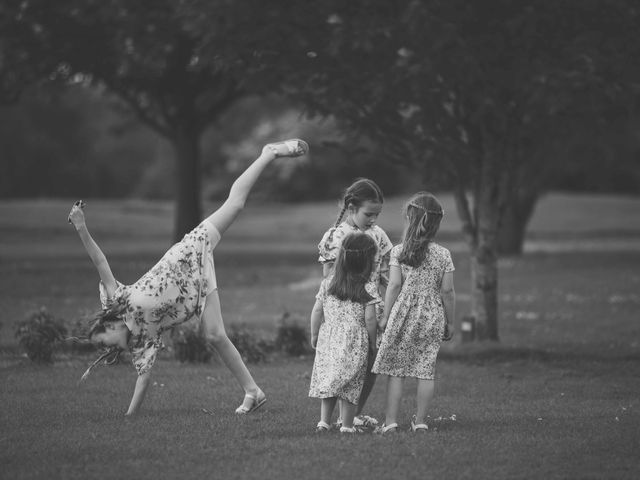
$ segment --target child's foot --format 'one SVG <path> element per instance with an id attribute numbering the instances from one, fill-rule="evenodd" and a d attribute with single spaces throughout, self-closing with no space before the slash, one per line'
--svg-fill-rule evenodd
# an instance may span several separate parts
<path id="1" fill-rule="evenodd" d="M 425 423 L 416 423 L 416 416 L 414 415 L 411 421 L 411 428 L 412 432 L 426 432 L 428 429 L 428 425 Z"/>
<path id="2" fill-rule="evenodd" d="M 363 431 L 355 426 L 349 427 L 341 426 L 339 431 L 341 432 L 339 433 L 348 433 L 352 434 L 357 433 L 363 433 L 361 432 Z"/>
<path id="3" fill-rule="evenodd" d="M 267 399 L 266 396 L 262 390 L 258 390 L 257 394 L 254 395 L 249 393 L 246 393 L 242 404 L 235 411 L 236 414 L 241 415 L 245 415 L 254 411 L 266 403 Z"/>
<path id="4" fill-rule="evenodd" d="M 274 153 L 276 158 L 281 157 L 296 157 L 304 155 L 308 153 L 309 147 L 305 141 L 298 139 L 291 139 L 280 142 L 268 144 L 264 147 Z"/>
<path id="5" fill-rule="evenodd" d="M 325 433 L 329 432 L 330 428 L 330 425 L 327 423 L 323 421 L 321 421 L 317 424 L 315 432 L 318 433 Z"/>
<path id="6" fill-rule="evenodd" d="M 388 425 L 383 424 L 379 427 L 376 428 L 375 433 L 377 433 L 383 435 L 390 433 L 397 433 L 398 425 L 397 423 L 392 423 Z"/>

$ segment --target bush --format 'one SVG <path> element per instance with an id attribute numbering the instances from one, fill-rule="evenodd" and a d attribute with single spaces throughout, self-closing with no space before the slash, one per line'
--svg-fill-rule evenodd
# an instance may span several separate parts
<path id="1" fill-rule="evenodd" d="M 66 333 L 66 329 L 62 322 L 49 313 L 45 307 L 41 307 L 39 310 L 30 314 L 23 320 L 17 323 L 15 336 L 18 338 L 20 344 L 25 350 L 29 359 L 37 363 L 52 363 L 52 359 L 55 343 L 63 339 Z"/>
<path id="2" fill-rule="evenodd" d="M 212 359 L 214 348 L 210 345 L 202 334 L 198 326 L 192 325 L 184 325 L 175 329 L 172 336 L 173 341 L 174 355 L 180 362 L 201 363 L 207 363 Z"/>
<path id="3" fill-rule="evenodd" d="M 285 312 L 279 322 L 277 328 L 277 333 L 275 341 L 275 348 L 288 354 L 288 355 L 297 356 L 307 354 L 312 350 L 308 340 L 306 328 L 302 327 L 299 322 L 290 318 L 289 312 Z"/>
<path id="4" fill-rule="evenodd" d="M 229 338 L 238 350 L 243 359 L 247 363 L 257 363 L 264 362 L 271 347 L 267 341 L 257 336 L 245 325 L 232 325 L 229 334 Z"/>

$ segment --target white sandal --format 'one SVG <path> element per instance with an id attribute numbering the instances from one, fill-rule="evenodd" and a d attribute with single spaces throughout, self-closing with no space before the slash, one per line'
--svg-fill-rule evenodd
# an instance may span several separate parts
<path id="1" fill-rule="evenodd" d="M 387 433 L 396 433 L 397 431 L 398 425 L 397 423 L 393 423 L 389 425 L 382 424 L 380 427 L 378 427 L 375 432 L 383 435 Z"/>
<path id="2" fill-rule="evenodd" d="M 257 395 L 254 395 L 247 393 L 244 398 L 251 400 L 251 407 L 245 407 L 245 402 L 236 409 L 235 413 L 239 415 L 245 415 L 254 411 L 266 403 L 267 399 L 266 396 L 262 390 L 259 390 Z"/>
<path id="3" fill-rule="evenodd" d="M 319 421 L 316 427 L 316 433 L 324 433 L 329 431 L 330 429 L 330 425 L 327 423 L 323 421 Z"/>
<path id="4" fill-rule="evenodd" d="M 309 149 L 308 143 L 300 139 L 292 139 L 265 145 L 275 154 L 276 158 L 281 157 L 296 157 L 304 155 L 308 153 Z"/>
<path id="5" fill-rule="evenodd" d="M 414 416 L 411 421 L 411 430 L 414 432 L 424 431 L 428 430 L 428 426 L 426 423 L 422 423 L 416 424 L 415 421 L 415 416 Z"/>

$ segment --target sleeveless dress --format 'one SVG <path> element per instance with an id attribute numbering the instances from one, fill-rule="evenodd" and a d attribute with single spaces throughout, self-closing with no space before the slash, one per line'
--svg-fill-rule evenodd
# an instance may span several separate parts
<path id="1" fill-rule="evenodd" d="M 329 278 L 322 282 L 316 298 L 323 302 L 324 321 L 321 325 L 319 330 L 314 363 L 310 384 L 309 396 L 317 398 L 328 398 L 335 397 L 346 400 L 353 404 L 357 404 L 363 386 L 366 373 L 369 347 L 368 333 L 365 322 L 365 306 L 377 303 L 375 299 L 365 304 L 340 299 L 327 293 Z"/>
<path id="2" fill-rule="evenodd" d="M 426 257 L 423 263 L 415 268 L 399 263 L 398 257 L 402 250 L 402 244 L 392 247 L 390 265 L 401 267 L 403 280 L 402 288 L 391 310 L 386 328 L 383 334 L 378 353 L 372 369 L 373 373 L 404 377 L 410 377 L 433 380 L 434 376 L 435 364 L 444 331 L 445 315 L 440 293 L 443 273 L 455 271 L 449 250 L 435 243 L 431 243 Z"/>
<path id="3" fill-rule="evenodd" d="M 131 333 L 129 348 L 132 355 L 132 361 L 138 373 L 142 374 L 150 370 L 154 363 L 159 349 L 163 347 L 161 336 L 166 331 L 195 317 L 200 318 L 204 309 L 206 296 L 217 288 L 213 255 L 213 251 L 222 236 L 213 224 L 205 220 L 169 249 L 157 264 L 132 285 L 124 285 L 118 282 L 112 299 L 108 299 L 103 283 L 99 284 L 100 297 L 103 308 L 116 302 L 123 308 L 124 321 Z"/>

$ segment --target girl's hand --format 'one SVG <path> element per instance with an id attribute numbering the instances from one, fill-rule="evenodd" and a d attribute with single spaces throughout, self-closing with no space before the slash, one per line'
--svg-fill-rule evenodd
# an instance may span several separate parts
<path id="1" fill-rule="evenodd" d="M 80 200 L 75 202 L 70 211 L 68 218 L 69 223 L 71 223 L 77 228 L 84 225 L 85 221 L 83 209 L 85 205 L 84 201 Z"/>
<path id="2" fill-rule="evenodd" d="M 313 349 L 315 350 L 317 345 L 317 336 L 312 336 L 310 342 Z"/>
<path id="3" fill-rule="evenodd" d="M 450 328 L 449 322 L 445 323 L 445 324 L 444 332 L 442 338 L 443 341 L 449 341 L 452 339 L 454 331 Z"/>

